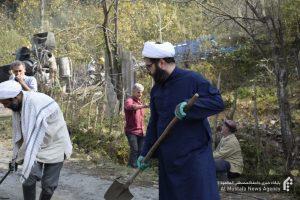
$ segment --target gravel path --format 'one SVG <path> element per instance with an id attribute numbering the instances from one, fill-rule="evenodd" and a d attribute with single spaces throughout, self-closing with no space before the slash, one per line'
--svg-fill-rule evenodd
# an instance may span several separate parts
<path id="1" fill-rule="evenodd" d="M 59 185 L 52 200 L 102 200 L 105 192 L 112 182 L 110 181 L 103 180 L 97 177 L 75 173 L 71 170 L 65 167 L 62 171 Z M 16 175 L 10 175 L 3 183 L 0 188 L 0 199 L 8 198 L 12 200 L 22 200 L 22 191 L 21 186 Z M 134 187 L 130 189 L 134 195 L 136 200 L 153 200 L 158 199 L 157 194 L 157 190 L 154 188 Z M 38 185 L 38 191 L 40 191 L 40 185 Z"/>
<path id="2" fill-rule="evenodd" d="M 112 181 L 116 176 L 129 177 L 133 172 L 133 170 L 126 167 L 113 164 L 107 164 L 105 161 L 98 165 L 91 163 L 85 154 L 78 154 L 74 153 L 71 159 L 66 162 L 65 163 L 61 173 L 59 185 L 52 200 L 103 200 L 104 193 L 112 183 Z M 158 200 L 158 190 L 155 172 L 151 170 L 140 174 L 134 184 L 130 186 L 130 190 L 133 194 L 136 200 Z M 221 192 L 221 200 L 253 200 L 257 199 L 266 200 L 291 200 L 297 198 L 281 193 L 244 193 L 236 194 L 224 192 Z M 17 172 L 8 176 L 6 180 L 0 185 L 0 200 L 6 199 L 13 200 L 22 200 L 22 190 L 20 182 L 19 183 Z M 10 160 L 12 151 L 11 143 L 11 139 L 4 134 L 2 134 L 9 131 L 5 128 L 0 127 L 0 178 L 2 178 L 7 169 L 7 164 Z M 37 184 L 37 191 L 40 192 L 40 184 Z M 139 185 L 146 186 L 148 187 L 139 187 Z"/>
<path id="3" fill-rule="evenodd" d="M 101 176 L 94 175 L 90 175 L 88 169 L 84 169 L 73 166 L 77 165 L 77 161 L 73 159 L 69 160 L 71 161 L 66 162 L 61 172 L 60 180 L 59 185 L 52 200 L 102 200 L 105 192 L 112 183 L 112 181 L 104 180 L 99 177 Z M 21 185 L 18 179 L 18 175 L 16 173 L 8 176 L 5 180 L 0 186 L 0 199 L 22 200 L 22 190 Z M 129 189 L 135 197 L 134 199 L 139 200 L 158 200 L 158 192 L 157 188 L 153 187 L 139 187 L 133 186 Z M 7 168 L 7 164 L 10 160 L 11 152 L 4 143 L 0 141 L 0 177 L 2 178 L 5 173 Z M 40 190 L 40 184 L 38 184 L 37 189 L 38 193 Z"/>

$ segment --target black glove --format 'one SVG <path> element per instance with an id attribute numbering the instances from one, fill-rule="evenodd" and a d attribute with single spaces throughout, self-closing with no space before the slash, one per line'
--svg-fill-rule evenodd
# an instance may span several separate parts
<path id="1" fill-rule="evenodd" d="M 9 164 L 9 170 L 12 171 L 17 171 L 18 168 L 18 164 L 14 161 L 10 161 Z"/>

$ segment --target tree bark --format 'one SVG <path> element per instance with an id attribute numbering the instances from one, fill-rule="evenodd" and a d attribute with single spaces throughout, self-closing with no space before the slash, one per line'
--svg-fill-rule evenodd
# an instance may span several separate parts
<path id="1" fill-rule="evenodd" d="M 40 27 L 42 33 L 44 30 L 44 22 L 45 8 L 45 0 L 40 0 L 40 4 L 41 14 L 41 26 Z"/>
<path id="2" fill-rule="evenodd" d="M 300 50 L 299 50 L 296 56 L 296 67 L 298 79 L 300 79 Z"/>
<path id="3" fill-rule="evenodd" d="M 260 171 L 261 161 L 261 153 L 260 155 L 262 145 L 261 144 L 261 132 L 259 130 L 259 126 L 257 110 L 257 92 L 256 83 L 254 82 L 253 88 L 254 94 L 252 99 L 253 101 L 253 114 L 255 122 L 254 131 L 255 131 L 256 143 L 256 149 L 258 150 L 256 154 L 257 160 L 256 171 L 258 172 Z"/>
<path id="4" fill-rule="evenodd" d="M 115 0 L 115 5 L 114 10 L 115 8 L 114 17 L 114 21 L 115 29 L 114 34 L 115 42 L 113 48 L 114 46 L 114 68 L 117 73 L 116 78 L 115 92 L 116 92 L 118 100 L 121 102 L 120 104 L 118 109 L 119 113 L 122 111 L 122 106 L 123 92 L 123 88 L 124 90 L 123 83 L 123 79 L 121 66 L 119 52 L 118 35 L 118 9 L 119 1 L 117 0 Z"/>
<path id="5" fill-rule="evenodd" d="M 103 10 L 104 18 L 103 22 L 102 27 L 104 38 L 106 48 L 106 52 L 108 56 L 108 60 L 109 72 L 110 75 L 113 74 L 113 57 L 111 49 L 110 41 L 109 40 L 108 26 L 109 14 L 109 10 L 108 12 L 106 1 L 102 1 L 102 8 Z M 113 80 L 112 81 L 113 83 Z"/>
<path id="6" fill-rule="evenodd" d="M 123 98 L 123 86 L 122 73 L 120 61 L 119 57 L 118 32 L 118 7 L 119 1 L 115 0 L 108 8 L 106 0 L 102 1 L 102 6 L 104 17 L 103 25 L 102 26 L 104 37 L 106 47 L 106 51 L 108 55 L 109 67 L 109 75 L 114 88 L 114 90 L 117 96 L 117 98 L 120 102 Z M 108 25 L 109 19 L 109 13 L 111 9 L 114 5 L 114 33 L 113 37 L 110 37 L 108 29 L 109 23 Z M 121 111 L 121 107 L 119 104 L 117 108 L 119 113 Z"/>
<path id="7" fill-rule="evenodd" d="M 260 136 L 258 132 L 259 132 L 259 124 L 258 120 L 257 107 L 257 92 L 256 83 L 254 83 L 253 88 L 254 93 L 253 100 L 253 114 L 255 122 L 255 130 L 257 137 L 257 145 L 261 146 L 260 145 Z"/>
<path id="8" fill-rule="evenodd" d="M 287 171 L 293 168 L 292 164 L 294 159 L 293 152 L 295 144 L 294 141 L 294 137 L 291 128 L 291 117 L 290 106 L 288 100 L 288 94 L 286 86 L 287 86 L 288 80 L 288 76 L 286 66 L 286 62 L 284 62 L 285 59 L 281 58 L 276 54 L 274 56 L 274 64 L 276 75 L 277 96 L 279 105 L 279 114 L 281 127 L 281 131 L 283 142 L 283 149 L 284 153 L 286 156 L 286 166 L 285 166 Z M 280 62 L 281 59 L 283 62 Z"/>
<path id="9" fill-rule="evenodd" d="M 237 105 L 238 91 L 238 87 L 234 92 L 234 99 L 232 107 L 229 114 L 227 115 L 227 119 L 233 120 Z"/>
<path id="10" fill-rule="evenodd" d="M 275 72 L 276 80 L 277 96 L 279 107 L 280 126 L 283 143 L 282 143 L 286 161 L 285 166 L 285 170 L 288 171 L 293 168 L 293 163 L 294 157 L 293 153 L 295 145 L 294 141 L 295 141 L 293 133 L 291 127 L 291 115 L 290 106 L 288 100 L 288 90 L 287 92 L 288 78 L 287 57 L 286 50 L 287 46 L 284 37 L 284 32 L 285 28 L 281 20 L 281 14 L 279 11 L 278 16 L 270 17 L 269 22 L 266 23 L 267 27 L 267 33 L 269 36 L 272 52 L 273 63 Z M 278 3 L 278 10 L 280 7 L 280 3 Z"/>

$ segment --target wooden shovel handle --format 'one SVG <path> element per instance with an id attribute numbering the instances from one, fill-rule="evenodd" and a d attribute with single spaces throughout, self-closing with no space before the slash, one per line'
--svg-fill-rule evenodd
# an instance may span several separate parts
<path id="1" fill-rule="evenodd" d="M 144 163 L 148 161 L 152 156 L 155 151 L 161 143 L 166 137 L 169 134 L 171 129 L 171 128 L 180 120 L 176 117 L 175 116 L 165 129 L 164 131 L 154 144 L 150 149 L 147 154 L 142 161 Z M 189 99 L 185 108 L 185 112 L 189 112 L 188 111 L 193 105 L 196 101 L 199 96 L 197 93 L 193 96 L 193 97 Z M 136 171 L 129 179 L 125 184 L 127 186 L 129 186 L 141 170 L 139 169 L 136 170 Z"/>
<path id="2" fill-rule="evenodd" d="M 10 168 L 8 171 L 0 181 L 0 184 L 2 184 L 2 183 L 6 178 L 12 171 Z"/>

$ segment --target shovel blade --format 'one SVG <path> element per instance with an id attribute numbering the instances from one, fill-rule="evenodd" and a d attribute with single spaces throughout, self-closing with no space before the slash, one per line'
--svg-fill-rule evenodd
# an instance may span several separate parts
<path id="1" fill-rule="evenodd" d="M 104 196 L 105 200 L 130 200 L 134 197 L 129 190 L 128 187 L 124 186 L 126 185 L 119 182 L 120 181 L 115 180 L 110 187 L 109 187 Z"/>

